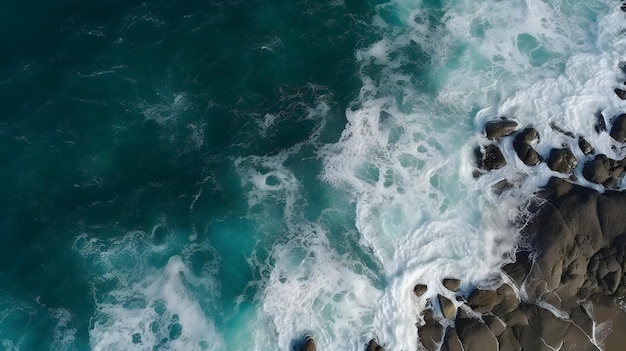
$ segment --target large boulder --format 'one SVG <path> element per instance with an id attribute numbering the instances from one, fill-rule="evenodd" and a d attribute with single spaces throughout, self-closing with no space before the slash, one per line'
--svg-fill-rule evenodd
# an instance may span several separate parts
<path id="1" fill-rule="evenodd" d="M 433 310 L 430 308 L 423 311 L 422 316 L 425 322 L 422 326 L 418 327 L 418 333 L 419 339 L 424 348 L 428 351 L 434 351 L 438 350 L 438 345 L 441 343 L 443 334 L 443 328 L 442 324 L 437 321 Z"/>
<path id="2" fill-rule="evenodd" d="M 622 165 L 622 162 L 608 158 L 606 155 L 600 154 L 602 155 L 596 155 L 593 160 L 586 162 L 583 168 L 583 177 L 591 182 L 603 185 L 607 187 L 611 187 L 617 183 L 617 179 L 624 173 L 624 169 Z"/>
<path id="3" fill-rule="evenodd" d="M 534 141 L 539 139 L 539 135 L 537 131 L 533 128 L 526 128 L 525 130 L 517 134 L 513 142 L 513 146 L 518 156 L 525 164 L 529 166 L 533 166 L 537 164 L 542 161 L 542 157 L 532 148 L 531 143 Z"/>
<path id="4" fill-rule="evenodd" d="M 300 347 L 300 351 L 315 351 L 317 350 L 315 342 L 313 338 L 309 336 L 306 336 L 305 339 L 304 344 Z"/>
<path id="5" fill-rule="evenodd" d="M 554 171 L 567 174 L 572 173 L 578 164 L 578 162 L 575 156 L 569 148 L 557 149 L 556 148 L 551 150 L 549 158 L 547 163 L 549 168 Z"/>
<path id="6" fill-rule="evenodd" d="M 496 140 L 502 137 L 507 136 L 513 133 L 516 129 L 518 124 L 512 120 L 504 119 L 498 119 L 500 120 L 489 121 L 485 126 L 485 130 L 487 138 L 491 140 Z"/>
<path id="7" fill-rule="evenodd" d="M 484 323 L 477 319 L 470 318 L 456 319 L 456 325 L 459 338 L 463 346 L 463 351 L 498 351 L 498 342 L 495 336 Z"/>
<path id="8" fill-rule="evenodd" d="M 452 301 L 445 297 L 441 295 L 438 295 L 438 301 L 441 308 L 442 313 L 445 319 L 450 320 L 451 320 L 455 317 L 456 313 L 456 307 Z"/>
<path id="9" fill-rule="evenodd" d="M 459 279 L 451 278 L 446 278 L 442 280 L 442 284 L 449 290 L 453 292 L 457 292 L 459 290 L 461 282 Z"/>
<path id="10" fill-rule="evenodd" d="M 614 119 L 612 127 L 610 132 L 610 136 L 617 141 L 622 143 L 626 142 L 626 114 L 621 114 Z"/>
<path id="11" fill-rule="evenodd" d="M 484 151 L 478 151 L 479 158 L 478 162 L 479 168 L 488 171 L 502 168 L 507 164 L 506 160 L 497 145 L 490 144 L 484 147 Z"/>
<path id="12" fill-rule="evenodd" d="M 385 351 L 383 347 L 378 344 L 375 339 L 371 339 L 368 344 L 366 350 L 367 351 Z"/>
<path id="13" fill-rule="evenodd" d="M 416 284 L 414 288 L 414 294 L 418 297 L 420 297 L 426 293 L 428 289 L 427 285 L 421 284 Z"/>

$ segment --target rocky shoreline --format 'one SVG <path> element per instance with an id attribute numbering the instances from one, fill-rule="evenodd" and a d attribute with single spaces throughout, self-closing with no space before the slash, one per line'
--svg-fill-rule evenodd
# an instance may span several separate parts
<path id="1" fill-rule="evenodd" d="M 552 130 L 574 140 L 579 150 L 562 147 L 553 148 L 547 155 L 542 155 L 534 148 L 540 140 L 540 134 L 531 126 L 519 126 L 513 117 L 502 117 L 485 123 L 484 143 L 475 149 L 476 169 L 473 176 L 478 177 L 506 166 L 507 160 L 499 147 L 512 144 L 516 156 L 527 166 L 534 167 L 544 162 L 556 175 L 525 204 L 523 220 L 518 223 L 520 244 L 513 261 L 501 266 L 503 281 L 496 287 L 477 287 L 460 290 L 461 281 L 455 277 L 444 279 L 441 283 L 449 292 L 448 296 L 427 294 L 429 287 L 418 282 L 414 288 L 416 299 L 423 299 L 427 307 L 418 318 L 418 336 L 421 347 L 428 351 L 550 351 L 617 351 L 626 349 L 622 340 L 626 326 L 626 191 L 614 190 L 626 173 L 626 158 L 619 160 L 597 153 L 586 139 L 551 124 Z M 598 112 L 595 127 L 596 134 L 607 133 L 623 149 L 626 145 L 626 112 L 607 118 Z M 308 336 L 296 350 L 316 351 L 315 341 Z M 503 192 L 516 186 L 503 179 L 493 188 L 494 192 Z M 364 346 L 365 351 L 380 351 L 385 349 L 374 339 Z M 616 87 L 613 92 L 617 99 L 626 100 L 626 91 Z M 602 192 L 577 184 L 578 176 L 582 176 L 586 185 L 592 184 Z M 617 68 L 626 74 L 626 62 L 620 62 Z M 507 138 L 511 138 L 512 143 L 502 143 Z"/>

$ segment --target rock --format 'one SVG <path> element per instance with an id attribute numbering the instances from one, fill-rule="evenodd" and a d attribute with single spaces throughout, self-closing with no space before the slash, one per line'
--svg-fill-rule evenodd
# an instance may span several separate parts
<path id="1" fill-rule="evenodd" d="M 497 337 L 501 335 L 503 333 L 507 326 L 506 325 L 501 319 L 496 316 L 491 316 L 487 315 L 482 317 L 485 323 L 492 333 Z"/>
<path id="2" fill-rule="evenodd" d="M 590 144 L 584 137 L 580 136 L 579 139 L 578 143 L 580 150 L 584 153 L 582 154 L 588 155 L 592 154 L 594 150 Z"/>
<path id="3" fill-rule="evenodd" d="M 573 133 L 565 130 L 556 125 L 554 122 L 550 122 L 550 127 L 554 130 L 563 134 L 571 138 L 574 138 L 575 136 Z"/>
<path id="4" fill-rule="evenodd" d="M 514 310 L 518 308 L 520 302 L 515 292 L 512 287 L 507 284 L 504 284 L 495 290 L 501 298 L 500 303 L 493 307 L 491 311 L 495 316 L 501 316 Z"/>
<path id="5" fill-rule="evenodd" d="M 542 161 L 541 156 L 529 145 L 534 141 L 539 139 L 538 133 L 535 129 L 531 128 L 526 128 L 525 130 L 518 134 L 516 136 L 513 143 L 513 146 L 518 156 L 525 164 L 529 166 L 533 166 L 537 164 Z"/>
<path id="6" fill-rule="evenodd" d="M 445 297 L 441 295 L 438 295 L 438 301 L 442 311 L 442 313 L 445 319 L 450 320 L 451 320 L 455 317 L 456 313 L 456 307 L 452 301 Z"/>
<path id="7" fill-rule="evenodd" d="M 498 351 L 498 342 L 495 336 L 486 325 L 482 323 L 477 319 L 457 319 L 456 322 L 457 331 L 464 351 Z"/>
<path id="8" fill-rule="evenodd" d="M 593 160 L 586 162 L 583 168 L 583 177 L 591 182 L 604 185 L 609 187 L 616 182 L 618 177 L 622 175 L 624 171 L 620 161 L 609 159 L 606 155 L 600 154 L 602 155 L 596 155 Z"/>
<path id="9" fill-rule="evenodd" d="M 560 349 L 562 351 L 600 351 L 600 349 L 591 342 L 589 335 L 584 333 L 581 329 L 576 326 L 575 324 L 571 323 L 568 328 L 563 338 L 563 344 Z"/>
<path id="10" fill-rule="evenodd" d="M 560 149 L 551 149 L 550 155 L 548 159 L 548 166 L 551 170 L 562 173 L 571 173 L 577 166 L 578 162 L 572 151 L 568 148 Z"/>
<path id="11" fill-rule="evenodd" d="M 518 124 L 512 120 L 504 119 L 499 119 L 501 120 L 496 120 L 488 122 L 485 126 L 485 130 L 487 138 L 491 140 L 496 140 L 502 137 L 507 136 L 513 133 L 516 129 Z"/>
<path id="12" fill-rule="evenodd" d="M 460 340 L 455 328 L 448 327 L 446 330 L 441 349 L 443 351 L 464 351 Z"/>
<path id="13" fill-rule="evenodd" d="M 599 112 L 598 112 L 595 114 L 597 122 L 595 126 L 595 129 L 597 133 L 600 133 L 607 130 L 606 126 L 606 122 L 604 116 Z"/>
<path id="14" fill-rule="evenodd" d="M 449 278 L 445 278 L 444 280 L 443 278 L 442 284 L 449 290 L 453 292 L 457 292 L 458 291 L 460 287 L 460 283 L 461 283 L 459 279 Z"/>
<path id="15" fill-rule="evenodd" d="M 486 170 L 488 171 L 503 168 L 507 163 L 502 153 L 497 145 L 487 145 L 482 153 L 479 150 L 478 154 L 480 155 L 478 164 L 480 169 Z"/>
<path id="16" fill-rule="evenodd" d="M 618 63 L 618 67 L 622 72 L 626 74 L 626 62 L 624 61 L 622 61 Z M 622 4 L 623 7 L 626 4 Z"/>
<path id="17" fill-rule="evenodd" d="M 420 297 L 425 294 L 428 289 L 427 285 L 421 284 L 417 284 L 414 288 L 414 294 L 418 297 Z"/>
<path id="18" fill-rule="evenodd" d="M 524 281 L 528 273 L 532 263 L 530 259 L 528 251 L 518 251 L 516 254 L 516 258 L 515 262 L 509 263 L 502 266 L 502 270 L 519 288 Z"/>
<path id="19" fill-rule="evenodd" d="M 510 327 L 519 326 L 527 326 L 529 323 L 527 316 L 521 311 L 518 309 L 515 310 L 510 312 L 502 316 L 502 319 L 505 324 Z"/>
<path id="20" fill-rule="evenodd" d="M 479 313 L 484 314 L 488 313 L 498 304 L 502 301 L 502 296 L 498 295 L 495 290 L 487 290 L 475 289 L 470 295 L 468 299 L 468 305 L 475 311 Z"/>
<path id="21" fill-rule="evenodd" d="M 310 336 L 306 336 L 305 339 L 304 344 L 300 347 L 300 351 L 316 351 L 316 345 L 314 339 Z"/>
<path id="22" fill-rule="evenodd" d="M 376 340 L 372 339 L 371 339 L 368 344 L 366 351 L 384 351 L 384 348 L 377 343 Z"/>
<path id="23" fill-rule="evenodd" d="M 614 91 L 617 96 L 622 100 L 625 100 L 626 98 L 626 91 L 623 90 L 618 88 L 615 88 Z"/>
<path id="24" fill-rule="evenodd" d="M 500 336 L 498 336 L 499 351 L 521 351 L 522 349 L 514 333 L 512 328 L 506 328 Z"/>
<path id="25" fill-rule="evenodd" d="M 617 141 L 622 143 L 626 142 L 626 114 L 621 114 L 616 117 L 614 121 L 610 132 L 610 136 Z M 625 97 L 621 99 L 626 99 L 626 91 L 624 91 Z"/>
<path id="26" fill-rule="evenodd" d="M 431 309 L 426 309 L 423 313 L 423 318 L 426 323 L 418 328 L 418 335 L 421 343 L 427 351 L 434 351 L 438 350 L 438 346 L 442 339 L 443 330 L 443 326 L 435 319 L 434 315 L 434 311 Z"/>

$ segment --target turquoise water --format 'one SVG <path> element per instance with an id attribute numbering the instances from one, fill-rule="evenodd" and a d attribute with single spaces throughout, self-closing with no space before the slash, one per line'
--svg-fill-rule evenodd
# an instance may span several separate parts
<path id="1" fill-rule="evenodd" d="M 481 123 L 496 112 L 547 110 L 527 102 L 556 80 L 565 87 L 552 114 L 569 121 L 574 111 L 598 109 L 593 103 L 572 107 L 565 102 L 584 91 L 577 82 L 592 78 L 569 73 L 596 66 L 597 92 L 607 86 L 624 45 L 617 42 L 619 9 L 607 0 L 561 4 L 537 1 L 327 1 L 231 1 L 196 2 L 148 1 L 8 1 L 0 11 L 0 36 L 6 52 L 0 56 L 0 190 L 0 341 L 6 350 L 290 350 L 306 333 L 315 336 L 321 349 L 358 350 L 373 336 L 393 350 L 415 349 L 417 313 L 423 306 L 411 296 L 413 284 L 455 274 L 472 284 L 492 276 L 502 254 L 512 248 L 513 235 L 506 226 L 482 212 L 506 200 L 486 196 L 492 177 L 478 181 L 471 178 L 471 149 L 476 145 Z M 520 115 L 529 124 L 549 120 L 546 115 Z M 617 110 L 619 103 L 596 98 L 597 103 Z M 573 129 L 586 124 L 572 122 Z"/>

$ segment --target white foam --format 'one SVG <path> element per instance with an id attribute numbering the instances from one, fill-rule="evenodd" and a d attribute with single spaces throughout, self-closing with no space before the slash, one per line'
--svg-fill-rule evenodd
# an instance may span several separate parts
<path id="1" fill-rule="evenodd" d="M 96 300 L 97 311 L 90 324 L 90 346 L 96 350 L 122 350 L 154 348 L 169 350 L 224 350 L 224 343 L 208 311 L 219 295 L 219 287 L 213 277 L 216 271 L 216 262 L 207 262 L 198 275 L 190 269 L 187 261 L 193 253 L 211 251 L 210 247 L 193 242 L 177 248 L 176 252 L 182 252 L 182 256 L 174 255 L 170 257 L 164 267 L 155 266 L 153 262 L 166 258 L 171 249 L 151 244 L 151 236 L 137 230 L 113 241 L 104 241 L 84 235 L 76 240 L 75 247 L 91 265 L 90 270 L 96 275 L 91 277 L 93 294 Z M 163 245 L 173 245 L 171 241 Z"/>
<path id="2" fill-rule="evenodd" d="M 504 168 L 474 180 L 473 147 L 487 142 L 482 133 L 486 121 L 501 116 L 513 118 L 523 125 L 533 125 L 543 137 L 534 147 L 546 157 L 552 147 L 569 146 L 582 158 L 576 140 L 551 129 L 551 122 L 568 131 L 585 136 L 598 150 L 612 157 L 623 157 L 621 150 L 613 150 L 606 134 L 596 135 L 593 127 L 595 111 L 602 110 L 608 118 L 625 106 L 612 92 L 621 74 L 616 67 L 624 48 L 616 38 L 618 31 L 613 21 L 624 20 L 616 5 L 607 18 L 602 18 L 611 4 L 607 1 L 564 4 L 533 0 L 525 2 L 505 1 L 471 1 L 444 5 L 440 22 L 421 2 L 395 1 L 377 7 L 382 12 L 373 21 L 380 29 L 382 40 L 356 53 L 362 68 L 363 86 L 357 100 L 346 112 L 347 124 L 339 142 L 320 151 L 325 164 L 324 179 L 338 188 L 349 189 L 357 206 L 357 225 L 363 246 L 371 248 L 382 267 L 388 284 L 374 305 L 374 325 L 379 338 L 390 350 L 414 350 L 417 346 L 415 324 L 425 299 L 416 299 L 411 291 L 416 283 L 426 283 L 430 287 L 425 298 L 440 294 L 454 298 L 440 283 L 444 277 L 461 277 L 464 289 L 476 284 L 488 284 L 499 278 L 498 268 L 516 244 L 513 223 L 524 217 L 519 207 L 554 173 L 545 166 L 527 167 L 515 155 L 509 138 L 501 141 L 501 147 L 509 164 Z M 496 194 L 492 187 L 503 178 L 511 179 L 515 189 Z M 406 67 L 422 67 L 430 75 L 423 80 L 405 71 Z M 426 61 L 421 63 L 406 54 L 408 50 L 422 52 Z M 434 82 L 433 89 L 424 89 L 423 81 Z M 389 9 L 398 17 L 390 20 Z"/>

